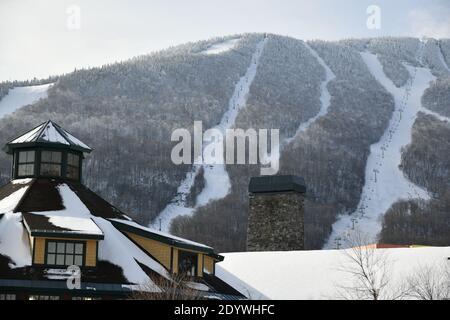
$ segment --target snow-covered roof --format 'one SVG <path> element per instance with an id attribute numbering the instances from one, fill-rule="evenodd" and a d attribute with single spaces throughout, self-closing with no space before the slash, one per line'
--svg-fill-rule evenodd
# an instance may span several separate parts
<path id="1" fill-rule="evenodd" d="M 107 207 L 103 200 L 83 186 L 79 184 L 66 181 L 57 181 L 53 179 L 28 179 L 30 180 L 14 181 L 0 189 L 0 215 L 0 245 L 0 257 L 7 257 L 11 262 L 8 266 L 13 269 L 31 265 L 31 250 L 27 230 L 32 233 L 59 233 L 58 237 L 64 236 L 73 237 L 77 235 L 87 238 L 104 239 L 99 241 L 98 256 L 99 261 L 105 261 L 121 268 L 124 277 L 130 283 L 143 284 L 157 288 L 142 266 L 146 267 L 165 278 L 170 278 L 168 271 L 158 262 L 152 258 L 114 227 L 107 218 L 121 218 L 121 212 L 111 206 Z M 43 206 L 48 209 L 43 211 Z"/>
<path id="2" fill-rule="evenodd" d="M 318 251 L 265 252 L 226 253 L 224 261 L 216 265 L 216 275 L 246 296 L 255 299 L 293 299 L 297 300 L 332 299 L 339 299 L 339 289 L 343 286 L 352 286 L 353 278 L 345 270 L 348 266 L 349 260 L 342 250 L 322 250 Z M 390 267 L 390 277 L 395 284 L 400 284 L 418 268 L 428 265 L 434 266 L 443 263 L 450 263 L 447 259 L 450 257 L 450 247 L 417 247 L 413 248 L 379 249 L 374 250 L 375 255 L 385 255 L 387 263 Z"/>
<path id="3" fill-rule="evenodd" d="M 97 239 L 99 240 L 104 239 L 103 233 L 91 218 L 85 217 L 74 217 L 48 213 L 43 213 L 34 214 L 30 213 L 23 213 L 24 223 L 31 236 L 47 236 L 54 237 L 58 236 L 65 237 L 76 238 L 80 237 L 84 239 Z"/>
<path id="4" fill-rule="evenodd" d="M 213 248 L 206 245 L 185 239 L 171 235 L 171 234 L 159 231 L 151 228 L 145 227 L 133 221 L 120 219 L 110 219 L 111 222 L 120 229 L 131 231 L 140 231 L 144 234 L 155 239 L 160 241 L 167 242 L 170 244 L 182 247 L 185 245 L 192 249 L 196 249 L 200 251 L 204 251 L 208 253 L 214 253 Z"/>
<path id="5" fill-rule="evenodd" d="M 16 138 L 9 142 L 6 146 L 9 153 L 10 153 L 12 149 L 24 144 L 30 145 L 32 144 L 43 145 L 48 144 L 65 146 L 75 150 L 88 153 L 92 151 L 90 147 L 75 137 L 55 123 L 50 120 Z"/>

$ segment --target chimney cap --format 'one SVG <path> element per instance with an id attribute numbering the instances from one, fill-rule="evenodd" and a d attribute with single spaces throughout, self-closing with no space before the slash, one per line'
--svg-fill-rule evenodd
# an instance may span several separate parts
<path id="1" fill-rule="evenodd" d="M 293 175 L 278 175 L 276 176 L 265 176 L 253 177 L 250 179 L 249 190 L 250 193 L 268 193 L 289 192 L 306 193 L 306 185 L 304 179 L 301 177 Z"/>

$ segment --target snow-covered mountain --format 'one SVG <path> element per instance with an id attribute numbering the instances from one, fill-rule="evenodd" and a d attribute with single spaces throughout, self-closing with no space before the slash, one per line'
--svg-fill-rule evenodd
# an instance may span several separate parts
<path id="1" fill-rule="evenodd" d="M 172 131 L 177 128 L 193 129 L 193 121 L 202 121 L 204 129 L 214 128 L 223 131 L 229 128 L 280 129 L 281 173 L 299 174 L 305 178 L 308 188 L 306 207 L 306 244 L 308 248 L 334 247 L 348 234 L 359 228 L 382 241 L 448 245 L 450 241 L 450 72 L 450 40 L 399 38 L 360 39 L 335 42 L 315 41 L 306 42 L 292 38 L 262 34 L 244 34 L 183 45 L 123 62 L 87 70 L 79 70 L 52 80 L 52 85 L 14 89 L 10 84 L 0 84 L 0 137 L 5 142 L 12 138 L 10 132 L 20 132 L 49 118 L 66 127 L 97 150 L 87 161 L 84 181 L 93 189 L 140 221 L 213 246 L 222 251 L 244 250 L 245 246 L 247 211 L 247 188 L 250 176 L 259 175 L 259 166 L 251 165 L 176 166 L 169 161 L 173 143 L 170 139 Z M 9 178 L 9 161 L 2 155 L 0 159 L 0 174 L 3 182 Z"/>

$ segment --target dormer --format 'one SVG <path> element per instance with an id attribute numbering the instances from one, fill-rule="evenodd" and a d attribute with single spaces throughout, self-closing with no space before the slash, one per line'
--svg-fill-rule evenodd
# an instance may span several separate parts
<path id="1" fill-rule="evenodd" d="M 55 123 L 49 120 L 6 144 L 5 151 L 9 154 L 13 155 L 12 179 L 32 178 L 62 178 L 77 181 L 81 181 L 84 155 L 90 153 L 92 149 Z"/>

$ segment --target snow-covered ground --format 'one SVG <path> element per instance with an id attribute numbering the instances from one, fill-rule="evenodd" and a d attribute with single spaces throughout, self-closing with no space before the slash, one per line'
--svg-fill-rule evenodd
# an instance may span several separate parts
<path id="1" fill-rule="evenodd" d="M 214 55 L 223 53 L 228 51 L 234 48 L 238 43 L 238 42 L 242 39 L 238 38 L 237 39 L 233 39 L 227 40 L 223 42 L 217 43 L 212 45 L 208 48 L 200 53 L 210 55 Z"/>
<path id="2" fill-rule="evenodd" d="M 320 65 L 324 68 L 326 75 L 325 79 L 321 85 L 321 94 L 320 99 L 321 103 L 321 107 L 319 111 L 316 115 L 300 125 L 296 133 L 293 137 L 286 139 L 285 144 L 287 145 L 302 133 L 306 131 L 311 125 L 313 123 L 319 118 L 327 114 L 328 113 L 328 109 L 331 103 L 331 96 L 328 90 L 328 84 L 337 77 L 335 75 L 332 71 L 320 56 L 305 42 L 304 44 L 308 49 L 312 55 L 316 58 Z"/>
<path id="3" fill-rule="evenodd" d="M 48 89 L 54 84 L 45 84 L 43 85 L 32 86 L 22 87 L 17 87 L 9 90 L 8 94 L 4 98 L 0 100 L 0 119 L 7 115 L 11 114 L 20 108 L 34 103 L 41 99 L 46 98 Z"/>
<path id="4" fill-rule="evenodd" d="M 353 279 L 349 273 L 342 271 L 349 267 L 349 259 L 342 250 L 322 250 L 318 251 L 264 252 L 226 253 L 224 261 L 219 263 L 216 268 L 216 275 L 220 278 L 251 299 L 263 299 L 267 298 L 276 300 L 283 299 L 290 300 L 297 299 L 302 300 L 339 299 L 339 288 L 346 285 L 352 287 Z M 404 283 L 406 277 L 413 275 L 420 268 L 427 266 L 439 266 L 448 262 L 447 258 L 450 257 L 450 247 L 424 247 L 420 248 L 376 249 L 374 255 L 384 255 L 389 268 L 388 272 L 392 280 L 392 288 Z"/>
<path id="5" fill-rule="evenodd" d="M 165 209 L 159 215 L 150 226 L 155 229 L 161 228 L 162 231 L 169 232 L 171 221 L 175 218 L 181 215 L 191 215 L 196 208 L 203 206 L 211 201 L 224 198 L 229 192 L 231 186 L 228 174 L 224 164 L 216 164 L 214 165 L 194 165 L 192 171 L 188 172 L 185 178 L 179 186 L 177 195 Z M 224 136 L 225 130 L 233 127 L 240 110 L 245 108 L 251 85 L 256 75 L 260 59 L 267 41 L 266 37 L 258 43 L 251 59 L 251 62 L 244 76 L 240 78 L 229 101 L 228 109 L 224 114 L 219 124 L 211 129 L 218 129 Z M 204 172 L 205 187 L 197 197 L 196 207 L 192 208 L 187 206 L 186 200 L 197 176 L 203 166 Z M 208 142 L 204 141 L 204 150 L 208 146 Z M 224 163 L 224 160 L 218 162 Z"/>
<path id="6" fill-rule="evenodd" d="M 431 112 L 421 107 L 421 97 L 435 78 L 427 68 L 415 68 L 405 64 L 411 76 L 407 84 L 400 88 L 396 87 L 392 81 L 384 74 L 383 68 L 376 55 L 364 51 L 361 55 L 371 73 L 395 99 L 395 110 L 388 127 L 378 143 L 372 144 L 367 162 L 365 174 L 365 183 L 360 201 L 356 211 L 350 215 L 345 214 L 341 215 L 333 226 L 333 231 L 324 248 L 334 248 L 350 233 L 356 230 L 365 234 L 370 239 L 374 241 L 381 230 L 381 219 L 385 212 L 396 202 L 400 200 L 417 199 L 430 199 L 427 191 L 416 185 L 406 178 L 400 167 L 401 161 L 402 148 L 411 143 L 411 134 L 413 125 L 419 111 Z M 421 60 L 422 45 L 418 53 L 418 60 Z"/>

